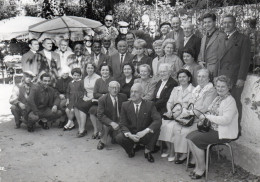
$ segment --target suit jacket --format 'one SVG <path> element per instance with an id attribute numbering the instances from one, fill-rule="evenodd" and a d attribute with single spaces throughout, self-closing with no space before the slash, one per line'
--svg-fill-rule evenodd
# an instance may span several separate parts
<path id="1" fill-rule="evenodd" d="M 178 33 L 178 37 L 176 38 L 174 38 L 174 31 L 169 32 L 166 36 L 166 39 L 171 38 L 175 40 L 176 40 L 176 48 L 178 53 L 179 51 L 179 50 L 183 48 L 184 37 L 184 33 L 182 28 L 180 28 Z"/>
<path id="2" fill-rule="evenodd" d="M 218 50 L 220 48 L 219 41 L 221 39 L 225 39 L 226 35 L 226 34 L 218 30 L 216 30 L 213 34 L 209 41 L 207 45 L 206 44 L 206 35 L 202 37 L 200 51 L 198 58 L 198 62 L 204 62 L 206 63 L 206 67 L 210 72 L 213 77 L 217 76 L 217 64 L 219 59 Z"/>
<path id="3" fill-rule="evenodd" d="M 104 63 L 109 63 L 109 56 L 106 55 L 101 52 L 99 56 L 99 60 L 97 64 L 95 64 L 95 65 L 97 69 L 97 73 L 100 74 L 99 72 L 100 68 L 100 65 Z M 94 60 L 94 53 L 92 52 L 89 59 L 89 62 L 95 63 Z"/>
<path id="4" fill-rule="evenodd" d="M 98 103 L 97 116 L 100 122 L 106 125 L 110 125 L 111 122 L 115 122 L 117 121 L 113 121 L 113 113 L 114 115 L 113 108 L 114 110 L 113 102 L 112 102 L 110 94 L 109 93 L 99 98 Z M 125 94 L 123 94 L 119 93 L 117 97 L 118 99 L 118 111 L 120 114 L 121 107 L 123 102 L 127 101 L 127 98 Z"/>
<path id="5" fill-rule="evenodd" d="M 51 59 L 55 61 L 57 65 L 57 66 L 58 71 L 61 67 L 60 58 L 59 54 L 53 51 L 51 51 Z M 44 51 L 44 50 L 38 52 L 40 55 L 41 53 L 41 55 L 46 57 Z"/>
<path id="6" fill-rule="evenodd" d="M 159 112 L 157 111 L 155 106 L 153 102 L 149 101 L 142 100 L 141 107 L 140 105 L 138 117 L 136 117 L 133 101 L 127 101 L 122 104 L 120 119 L 120 128 L 123 133 L 130 132 L 134 134 L 147 128 L 149 128 L 154 131 L 159 131 L 159 130 L 161 126 L 161 118 Z"/>
<path id="7" fill-rule="evenodd" d="M 29 51 L 23 55 L 21 59 L 22 65 L 22 69 L 24 72 L 27 71 L 32 71 L 36 76 L 38 73 L 39 69 L 39 65 L 38 61 L 37 61 L 34 59 L 35 53 L 34 54 L 31 50 Z"/>
<path id="8" fill-rule="evenodd" d="M 192 49 L 194 51 L 195 55 L 195 61 L 197 60 L 200 50 L 201 42 L 201 38 L 200 38 L 193 34 L 185 45 L 184 46 L 184 42 L 183 40 L 183 45 L 181 49 L 179 49 L 179 54 L 181 59 L 183 60 L 183 52 L 181 52 L 185 49 Z"/>
<path id="9" fill-rule="evenodd" d="M 228 76 L 231 80 L 234 85 L 238 79 L 245 80 L 247 75 L 250 63 L 250 41 L 248 37 L 236 31 L 228 40 L 223 39 L 225 38 L 219 40 L 220 46 L 219 50 L 218 48 L 219 54 L 219 64 L 218 75 L 224 75 Z"/>
<path id="10" fill-rule="evenodd" d="M 134 57 L 135 56 L 127 52 L 124 58 L 124 60 L 122 64 L 120 64 L 120 55 L 119 53 L 113 54 L 115 55 L 110 56 L 109 62 L 108 62 L 111 67 L 113 71 L 113 77 L 116 79 L 120 78 L 122 76 L 122 72 L 123 66 L 125 63 L 128 63 L 132 61 Z"/>
<path id="11" fill-rule="evenodd" d="M 174 87 L 178 86 L 178 83 L 171 77 L 169 77 L 169 78 L 162 90 L 160 94 L 159 98 L 156 98 L 156 96 L 162 83 L 162 80 L 159 81 L 156 85 L 154 93 L 154 97 L 155 105 L 158 111 L 161 115 L 166 112 L 167 112 L 166 104 L 169 98 Z"/>

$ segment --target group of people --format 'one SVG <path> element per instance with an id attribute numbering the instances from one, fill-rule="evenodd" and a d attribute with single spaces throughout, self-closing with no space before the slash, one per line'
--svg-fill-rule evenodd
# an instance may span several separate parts
<path id="1" fill-rule="evenodd" d="M 53 53 L 52 48 L 52 41 L 49 37 L 42 41 L 43 50 L 38 52 L 39 44 L 37 40 L 33 39 L 29 41 L 30 51 L 22 56 L 22 62 L 24 75 L 21 83 L 14 87 L 10 100 L 12 112 L 15 118 L 16 128 L 20 128 L 21 123 L 26 123 L 29 132 L 33 132 L 37 123 L 44 129 L 49 129 L 49 123 L 58 121 L 61 128 L 65 131 L 73 130 L 77 121 L 78 129 L 77 137 L 84 137 L 87 133 L 86 122 L 89 117 L 94 129 L 92 139 L 98 139 L 97 149 L 102 150 L 109 142 L 118 144 L 122 146 L 130 158 L 134 157 L 137 150 L 141 146 L 145 147 L 144 156 L 149 162 L 155 162 L 152 153 L 160 142 L 164 150 L 160 157 L 168 157 L 168 161 L 177 164 L 181 164 L 186 160 L 188 149 L 193 153 L 188 167 L 195 168 L 190 175 L 192 179 L 198 179 L 202 177 L 205 171 L 205 155 L 204 151 L 209 143 L 214 143 L 230 141 L 238 138 L 240 131 L 239 126 L 242 110 L 240 99 L 250 62 L 249 39 L 236 29 L 236 17 L 227 14 L 223 19 L 224 33 L 216 27 L 216 14 L 208 13 L 202 17 L 204 27 L 207 33 L 202 39 L 194 34 L 193 24 L 187 22 L 181 27 L 180 17 L 173 17 L 171 23 L 163 22 L 159 27 L 159 33 L 155 33 L 154 22 L 150 22 L 152 32 L 143 32 L 142 36 L 138 37 L 133 32 L 128 30 L 127 25 L 124 21 L 119 31 L 113 26 L 113 16 L 108 14 L 105 18 L 105 35 L 100 36 L 101 40 L 89 35 L 84 36 L 84 43 L 75 43 L 73 49 L 70 49 L 68 40 L 62 39 L 58 49 Z M 211 123 L 209 132 L 201 133 L 197 128 L 197 123 L 206 117 Z M 187 127 L 180 124 L 177 119 L 186 122 L 185 117 L 196 115 L 193 125 Z M 181 106 L 180 110 L 175 109 L 176 104 Z M 192 103 L 194 109 L 189 109 Z"/>

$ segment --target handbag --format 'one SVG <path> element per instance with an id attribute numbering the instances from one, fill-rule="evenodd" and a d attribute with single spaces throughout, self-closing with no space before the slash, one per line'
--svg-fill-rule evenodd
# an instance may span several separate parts
<path id="1" fill-rule="evenodd" d="M 204 116 L 204 119 L 199 120 L 197 124 L 198 131 L 202 132 L 203 133 L 208 132 L 210 130 L 211 124 L 210 120 L 206 118 L 205 114 L 200 111 L 196 109 L 194 109 L 193 112 L 196 117 L 199 118 L 194 112 L 194 110 L 198 111 L 200 113 Z"/>
<path id="2" fill-rule="evenodd" d="M 169 119 L 167 116 L 163 115 L 163 118 L 167 120 L 174 120 L 181 125 L 185 127 L 189 127 L 193 125 L 195 119 L 195 115 L 191 115 L 179 118 L 178 117 L 182 114 L 183 110 L 183 108 L 181 104 L 180 103 L 176 103 L 173 107 L 172 109 L 173 115 Z M 190 103 L 187 109 L 189 110 L 193 110 L 194 106 L 194 104 L 192 103 Z M 179 106 L 179 110 L 178 108 L 177 106 Z"/>

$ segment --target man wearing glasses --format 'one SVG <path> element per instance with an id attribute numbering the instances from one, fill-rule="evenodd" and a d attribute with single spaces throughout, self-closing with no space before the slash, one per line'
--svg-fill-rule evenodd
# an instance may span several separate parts
<path id="1" fill-rule="evenodd" d="M 114 42 L 117 37 L 119 34 L 118 30 L 113 26 L 112 26 L 114 22 L 114 19 L 112 15 L 106 15 L 104 21 L 105 27 L 104 25 L 102 32 L 103 30 L 103 36 L 101 37 L 106 36 L 110 36 L 112 41 L 112 45 L 114 48 Z"/>
<path id="2" fill-rule="evenodd" d="M 84 44 L 83 53 L 86 57 L 90 57 L 92 51 L 91 50 L 92 45 L 93 41 L 92 36 L 88 35 L 85 35 L 84 38 Z"/>

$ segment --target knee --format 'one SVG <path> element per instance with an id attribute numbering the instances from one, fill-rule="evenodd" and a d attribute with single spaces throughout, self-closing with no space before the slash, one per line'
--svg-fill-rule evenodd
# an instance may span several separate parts
<path id="1" fill-rule="evenodd" d="M 12 106 L 10 108 L 12 112 L 15 111 L 19 110 L 18 109 L 18 107 L 14 105 L 10 105 Z"/>
<path id="2" fill-rule="evenodd" d="M 30 112 L 28 116 L 28 120 L 32 121 L 36 121 L 39 120 L 39 116 L 34 114 L 33 112 Z"/>
<path id="3" fill-rule="evenodd" d="M 115 137 L 116 142 L 119 144 L 123 143 L 123 141 L 125 137 L 123 133 L 121 132 L 119 132 Z"/>

